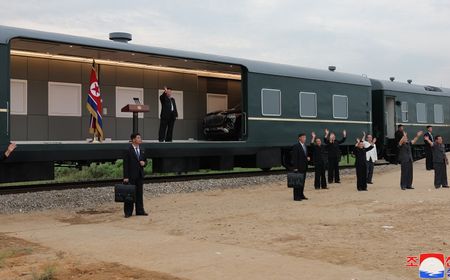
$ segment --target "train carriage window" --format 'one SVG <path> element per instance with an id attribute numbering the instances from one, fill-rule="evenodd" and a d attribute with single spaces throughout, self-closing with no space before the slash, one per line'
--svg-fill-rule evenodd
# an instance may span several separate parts
<path id="1" fill-rule="evenodd" d="M 443 106 L 442 104 L 434 104 L 434 122 L 437 123 L 444 123 L 444 119 Z"/>
<path id="2" fill-rule="evenodd" d="M 310 92 L 300 92 L 299 95 L 299 112 L 301 117 L 317 117 L 317 104 L 316 93 Z"/>
<path id="3" fill-rule="evenodd" d="M 408 122 L 408 103 L 404 101 L 402 102 L 401 103 L 401 108 L 402 122 Z"/>
<path id="4" fill-rule="evenodd" d="M 417 118 L 417 122 L 422 123 L 426 123 L 427 121 L 427 115 L 426 104 L 424 103 L 418 103 L 416 104 Z"/>
<path id="5" fill-rule="evenodd" d="M 348 119 L 348 97 L 343 95 L 333 95 L 333 117 L 339 119 Z"/>
<path id="6" fill-rule="evenodd" d="M 135 102 L 133 98 L 139 98 L 140 102 L 144 104 L 144 93 L 143 88 L 123 87 L 116 87 L 116 117 L 125 118 L 132 118 L 132 113 L 125 112 L 121 112 L 121 109 L 128 104 L 134 104 Z M 137 117 L 142 118 L 144 117 L 144 113 L 139 113 Z"/>
<path id="7" fill-rule="evenodd" d="M 81 91 L 82 87 L 81 84 L 73 83 L 48 82 L 48 116 L 73 116 L 80 117 L 82 113 L 81 100 Z"/>
<path id="8" fill-rule="evenodd" d="M 207 113 L 215 112 L 219 111 L 223 111 L 228 109 L 228 95 L 226 94 L 219 94 L 207 93 Z"/>
<path id="9" fill-rule="evenodd" d="M 23 80 L 11 79 L 10 84 L 10 90 L 11 94 L 10 98 L 11 104 L 11 114 L 16 115 L 26 115 L 27 113 L 27 80 Z"/>
<path id="10" fill-rule="evenodd" d="M 281 91 L 277 89 L 262 89 L 261 92 L 261 99 L 262 115 L 267 116 L 281 116 Z"/>

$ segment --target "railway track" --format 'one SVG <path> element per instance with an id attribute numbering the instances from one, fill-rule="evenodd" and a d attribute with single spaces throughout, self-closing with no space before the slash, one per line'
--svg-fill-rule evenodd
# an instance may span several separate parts
<path id="1" fill-rule="evenodd" d="M 108 179 L 106 180 L 94 180 L 88 181 L 68 182 L 48 183 L 29 184 L 19 185 L 0 187 L 0 195 L 47 191 L 71 189 L 90 188 L 109 187 L 122 182 L 122 179 Z M 283 169 L 278 170 L 264 171 L 253 171 L 237 172 L 221 173 L 199 174 L 171 175 L 173 176 L 149 176 L 144 179 L 144 184 L 153 183 L 176 182 L 200 180 L 217 179 L 232 178 L 253 177 L 286 174 L 287 171 Z M 339 169 L 350 169 L 355 168 L 352 166 L 343 166 Z M 314 169 L 310 167 L 309 171 L 313 171 Z M 384 164 L 376 164 L 378 165 L 385 165 Z"/>

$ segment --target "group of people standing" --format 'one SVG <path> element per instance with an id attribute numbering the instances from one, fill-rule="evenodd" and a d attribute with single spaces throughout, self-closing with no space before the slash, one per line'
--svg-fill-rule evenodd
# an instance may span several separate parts
<path id="1" fill-rule="evenodd" d="M 335 133 L 325 129 L 325 133 L 323 140 L 317 136 L 315 132 L 311 132 L 311 138 L 310 145 L 306 145 L 306 134 L 302 133 L 298 135 L 298 142 L 293 148 L 293 164 L 295 172 L 306 174 L 309 162 L 313 163 L 315 171 L 314 185 L 315 189 L 327 189 L 329 184 L 335 183 L 340 184 L 339 164 L 341 159 L 341 152 L 340 145 L 346 141 L 347 134 L 346 130 L 342 130 L 342 138 L 338 140 Z M 372 136 L 363 134 L 363 139 L 357 139 L 354 152 L 356 159 L 356 167 L 358 180 L 357 185 L 357 190 L 367 190 L 367 183 L 372 184 L 372 179 L 374 163 L 377 159 L 377 154 L 375 145 L 376 141 Z M 299 201 L 308 199 L 304 194 L 304 185 L 297 188 L 293 188 L 294 200 Z M 328 182 L 326 178 L 326 170 L 328 170 Z M 371 154 L 367 152 L 374 150 Z M 311 155 L 312 159 L 308 156 Z"/>
<path id="2" fill-rule="evenodd" d="M 303 173 L 305 179 L 309 162 L 313 163 L 315 172 L 314 183 L 315 189 L 328 189 L 327 184 L 336 183 L 340 183 L 339 169 L 339 165 L 341 154 L 340 144 L 345 143 L 347 134 L 345 130 L 342 133 L 342 138 L 337 141 L 335 133 L 325 129 L 325 134 L 323 140 L 317 136 L 315 132 L 311 132 L 311 138 L 310 145 L 306 145 L 306 134 L 302 133 L 298 135 L 298 143 L 293 146 L 293 162 L 294 172 Z M 404 129 L 403 125 L 399 125 L 395 135 L 394 143 L 397 150 L 397 159 L 401 166 L 400 186 L 402 190 L 413 189 L 413 162 L 412 147 L 419 139 L 423 135 L 425 145 L 426 165 L 426 170 L 434 170 L 435 174 L 434 179 L 434 185 L 436 189 L 441 188 L 449 188 L 447 178 L 447 170 L 448 160 L 445 153 L 446 151 L 442 136 L 438 135 L 434 136 L 432 126 L 427 126 L 427 131 L 424 135 L 422 131 L 417 132 L 412 140 L 409 140 L 408 135 Z M 368 184 L 373 184 L 373 177 L 374 165 L 378 158 L 378 154 L 376 146 L 377 139 L 370 134 L 363 133 L 362 138 L 357 138 L 353 152 L 355 159 L 355 165 L 357 182 L 356 183 L 358 191 L 367 191 Z M 304 183 L 303 186 L 293 189 L 294 195 L 294 201 L 307 200 L 304 194 Z M 328 183 L 326 179 L 326 170 L 328 170 Z"/>
<path id="3" fill-rule="evenodd" d="M 413 166 L 412 145 L 414 145 L 423 134 L 423 136 L 425 147 L 426 169 L 429 170 L 434 170 L 434 185 L 436 189 L 443 187 L 444 188 L 449 188 L 447 178 L 447 170 L 448 160 L 445 153 L 446 151 L 445 146 L 443 143 L 443 137 L 440 135 L 433 136 L 433 126 L 427 126 L 427 131 L 424 135 L 423 131 L 418 131 L 413 139 L 409 140 L 408 135 L 404 129 L 403 125 L 399 125 L 395 137 L 395 143 L 398 144 L 398 160 L 401 165 L 401 181 L 400 186 L 402 190 L 411 189 L 415 189 L 412 185 L 413 181 Z"/>

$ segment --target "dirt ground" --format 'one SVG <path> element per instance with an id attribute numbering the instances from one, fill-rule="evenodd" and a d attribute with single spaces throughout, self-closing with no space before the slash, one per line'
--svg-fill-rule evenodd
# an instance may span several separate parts
<path id="1" fill-rule="evenodd" d="M 306 195 L 309 201 L 293 202 L 291 190 L 286 188 L 286 182 L 235 189 L 167 195 L 146 200 L 145 205 L 151 216 L 123 219 L 121 205 L 111 204 L 87 211 L 72 212 L 61 210 L 0 216 L 0 279 L 32 279 L 32 275 L 53 271 L 55 279 L 297 279 L 418 279 L 418 268 L 406 267 L 406 256 L 417 256 L 421 253 L 438 252 L 450 255 L 450 224 L 447 217 L 450 212 L 450 189 L 433 189 L 433 171 L 425 171 L 424 161 L 414 163 L 414 190 L 401 191 L 399 185 L 399 166 L 393 166 L 389 171 L 377 172 L 368 192 L 357 192 L 354 176 L 344 176 L 341 184 L 330 185 L 330 190 L 314 190 L 311 181 L 307 181 Z"/>

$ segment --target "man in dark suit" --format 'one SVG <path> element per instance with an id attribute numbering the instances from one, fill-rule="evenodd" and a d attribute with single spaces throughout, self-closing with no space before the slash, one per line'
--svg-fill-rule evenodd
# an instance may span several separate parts
<path id="1" fill-rule="evenodd" d="M 307 171 L 309 158 L 308 153 L 306 142 L 306 134 L 302 133 L 298 135 L 298 143 L 293 146 L 293 161 L 294 171 L 299 173 L 303 173 L 305 175 L 304 178 L 306 178 L 306 173 Z M 307 200 L 308 198 L 304 196 L 304 182 L 303 187 L 297 188 L 293 188 L 293 195 L 295 201 Z"/>
<path id="2" fill-rule="evenodd" d="M 343 137 L 341 140 L 337 140 L 334 132 L 330 133 L 328 129 L 325 129 L 324 141 L 326 145 L 326 149 L 328 154 L 328 181 L 330 184 L 334 182 L 336 183 L 340 183 L 339 164 L 341 158 L 341 154 L 340 145 L 346 141 L 346 130 L 343 130 Z"/>
<path id="3" fill-rule="evenodd" d="M 173 129 L 175 121 L 178 116 L 178 114 L 175 100 L 172 95 L 172 89 L 165 87 L 164 93 L 160 95 L 161 109 L 160 119 L 159 138 L 159 142 L 171 142 L 173 134 Z"/>
<path id="4" fill-rule="evenodd" d="M 315 189 L 327 189 L 327 183 L 325 173 L 326 168 L 325 151 L 324 145 L 322 144 L 321 138 L 317 137 L 317 139 L 315 132 L 311 132 L 311 144 L 312 156 L 312 160 L 314 164 L 315 178 L 314 183 Z"/>
<path id="5" fill-rule="evenodd" d="M 424 135 L 424 138 L 428 145 L 431 147 L 433 155 L 433 164 L 435 173 L 434 182 L 435 188 L 437 189 L 441 187 L 445 188 L 449 188 L 447 177 L 447 171 L 448 159 L 446 153 L 445 144 L 443 144 L 443 140 L 442 136 L 438 135 L 435 138 L 435 142 L 432 142 L 428 135 Z"/>
<path id="6" fill-rule="evenodd" d="M 416 143 L 418 139 L 423 133 L 422 131 L 419 131 L 413 140 L 409 141 L 408 137 L 406 132 L 403 132 L 403 136 L 400 140 L 398 144 L 399 150 L 399 156 L 398 158 L 401 165 L 401 177 L 400 186 L 402 190 L 409 189 L 414 189 L 412 185 L 413 179 L 413 165 L 412 146 Z"/>
<path id="7" fill-rule="evenodd" d="M 433 168 L 433 156 L 432 145 L 430 145 L 425 139 L 424 141 L 425 146 L 426 162 L 426 170 L 432 170 Z M 427 131 L 424 135 L 424 139 L 428 138 L 431 142 L 432 144 L 435 140 L 433 135 L 432 134 L 433 128 L 430 124 L 428 127 L 427 125 Z"/>
<path id="8" fill-rule="evenodd" d="M 395 164 L 399 163 L 399 147 L 398 145 L 401 139 L 403 138 L 404 134 L 404 127 L 401 123 L 398 127 L 397 131 L 395 133 L 394 139 L 393 150 L 395 154 L 396 159 L 395 160 Z"/>
<path id="9" fill-rule="evenodd" d="M 124 209 L 125 219 L 131 216 L 133 212 L 134 204 L 135 204 L 136 215 L 148 216 L 144 209 L 143 200 L 143 190 L 144 168 L 146 164 L 146 157 L 144 153 L 140 148 L 140 144 L 142 143 L 142 139 L 140 133 L 133 133 L 130 138 L 131 138 L 131 144 L 125 153 L 123 161 L 123 178 L 124 183 L 128 183 L 136 186 L 136 199 L 135 203 L 130 202 L 124 202 Z"/>
<path id="10" fill-rule="evenodd" d="M 15 143 L 10 143 L 8 146 L 8 147 L 5 152 L 0 155 L 0 161 L 2 161 L 8 158 L 13 151 L 14 151 L 17 146 Z"/>

